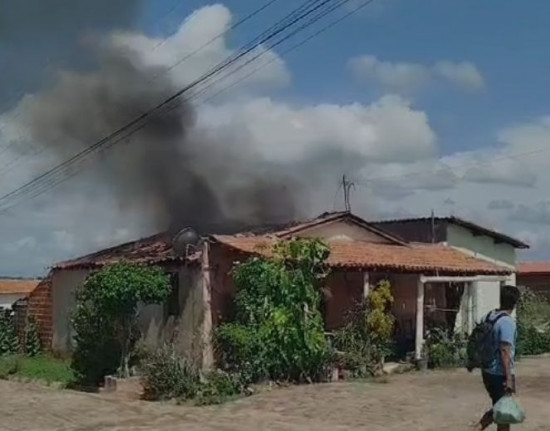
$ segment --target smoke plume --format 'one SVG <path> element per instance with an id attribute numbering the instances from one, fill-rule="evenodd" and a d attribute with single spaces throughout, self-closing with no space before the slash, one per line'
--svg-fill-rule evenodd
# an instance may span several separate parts
<path id="1" fill-rule="evenodd" d="M 93 157 L 97 158 L 92 165 L 96 180 L 109 185 L 124 211 L 141 211 L 157 229 L 175 229 L 186 226 L 192 226 L 202 232 L 227 232 L 263 223 L 278 223 L 300 216 L 296 201 L 299 184 L 283 171 L 257 157 L 253 151 L 212 141 L 196 129 L 197 114 L 192 105 L 183 98 L 165 110 L 152 117 L 145 127 L 127 139 Z M 47 91 L 25 99 L 20 105 L 23 126 L 30 135 L 31 139 L 62 162 L 148 110 L 178 90 L 165 69 L 146 65 L 137 54 L 130 49 L 108 43 L 104 40 L 94 40 L 92 46 L 100 68 L 91 73 L 61 72 L 56 84 Z"/>

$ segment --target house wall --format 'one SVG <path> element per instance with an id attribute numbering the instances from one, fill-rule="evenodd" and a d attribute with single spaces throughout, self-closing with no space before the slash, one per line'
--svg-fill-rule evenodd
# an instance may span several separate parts
<path id="1" fill-rule="evenodd" d="M 474 235 L 470 230 L 458 225 L 448 224 L 447 229 L 447 243 L 452 246 L 467 249 L 475 253 L 508 265 L 516 266 L 516 250 L 512 245 L 504 243 L 498 243 L 491 237 L 483 235 Z"/>
<path id="2" fill-rule="evenodd" d="M 475 235 L 469 230 L 460 226 L 449 224 L 447 234 L 447 241 L 449 245 L 454 247 L 465 253 L 498 265 L 508 267 L 515 272 L 516 258 L 516 250 L 512 245 L 504 243 L 499 243 L 489 236 L 481 235 Z M 472 312 L 474 320 L 479 321 L 488 313 L 500 306 L 500 290 L 501 282 L 497 281 L 481 281 L 473 283 L 472 292 L 473 299 L 472 304 L 473 309 Z M 515 285 L 516 281 L 515 273 L 506 278 L 505 283 Z"/>
<path id="3" fill-rule="evenodd" d="M 0 293 L 0 309 L 11 309 L 14 302 L 25 297 L 27 295 L 25 294 L 8 294 Z"/>
<path id="4" fill-rule="evenodd" d="M 374 243 L 390 243 L 390 240 L 379 235 L 349 221 L 342 220 L 327 224 L 315 227 L 299 232 L 299 237 L 312 237 L 321 238 L 328 241 L 333 240 L 344 240 L 353 241 L 351 240 L 364 241 Z"/>
<path id="5" fill-rule="evenodd" d="M 364 272 L 354 271 L 335 271 L 330 274 L 327 279 L 325 285 L 323 306 L 324 310 L 325 326 L 327 330 L 331 331 L 342 327 L 347 321 L 349 314 L 353 309 L 361 300 L 363 296 L 364 276 Z"/>
<path id="6" fill-rule="evenodd" d="M 29 295 L 27 305 L 26 315 L 33 318 L 37 324 L 42 346 L 49 349 L 52 344 L 53 323 L 52 312 L 51 273 L 46 276 Z M 24 312 L 22 309 L 20 312 Z"/>
<path id="7" fill-rule="evenodd" d="M 432 220 L 428 219 L 420 219 L 418 220 L 402 221 L 375 223 L 376 226 L 410 242 L 429 243 L 433 242 L 437 243 L 446 242 L 446 223 L 440 220 L 435 219 L 432 227 Z"/>
<path id="8" fill-rule="evenodd" d="M 527 287 L 536 292 L 547 297 L 550 301 L 550 274 L 517 274 L 517 285 Z"/>
<path id="9" fill-rule="evenodd" d="M 165 267 L 168 272 L 178 272 L 179 287 L 178 293 L 180 315 L 167 317 L 165 305 L 147 305 L 140 309 L 138 322 L 145 344 L 150 347 L 159 347 L 165 342 L 172 342 L 178 352 L 183 355 L 187 355 L 191 360 L 199 360 L 201 351 L 201 329 L 204 316 L 202 298 L 202 274 L 199 266 L 180 266 L 176 267 Z M 55 270 L 52 275 L 51 304 L 52 328 L 51 345 L 53 350 L 60 353 L 68 353 L 72 350 L 74 331 L 70 323 L 70 316 L 75 307 L 75 290 L 82 286 L 90 271 L 77 269 L 75 270 Z"/>

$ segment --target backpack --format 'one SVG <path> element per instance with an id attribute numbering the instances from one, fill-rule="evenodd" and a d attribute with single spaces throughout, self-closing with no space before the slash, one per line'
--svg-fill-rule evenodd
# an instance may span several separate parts
<path id="1" fill-rule="evenodd" d="M 469 337 L 467 345 L 467 369 L 471 372 L 474 368 L 486 369 L 491 366 L 495 355 L 493 339 L 493 329 L 498 320 L 508 314 L 504 312 L 503 311 L 490 320 L 491 313 L 488 314 L 482 321 L 477 324 Z"/>

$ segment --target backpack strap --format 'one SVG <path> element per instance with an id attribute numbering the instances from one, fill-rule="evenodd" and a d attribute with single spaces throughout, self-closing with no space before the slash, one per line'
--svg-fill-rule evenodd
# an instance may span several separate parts
<path id="1" fill-rule="evenodd" d="M 496 324 L 498 320 L 499 320 L 503 317 L 508 315 L 509 314 L 505 312 L 501 312 L 497 314 L 497 316 L 492 319 L 490 319 L 491 312 L 487 314 L 485 321 L 486 323 L 490 323 L 492 325 Z"/>

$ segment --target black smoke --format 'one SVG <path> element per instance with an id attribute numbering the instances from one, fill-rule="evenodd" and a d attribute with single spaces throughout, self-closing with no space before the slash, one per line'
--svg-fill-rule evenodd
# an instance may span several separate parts
<path id="1" fill-rule="evenodd" d="M 185 95 L 149 118 L 144 128 L 95 155 L 91 168 L 98 183 L 107 184 L 115 195 L 123 211 L 140 211 L 159 230 L 192 226 L 203 232 L 229 232 L 260 224 L 285 222 L 300 216 L 296 198 L 300 188 L 299 184 L 289 172 L 256 157 L 252 149 L 244 150 L 224 142 L 212 142 L 196 129 L 197 112 Z M 22 113 L 21 124 L 30 135 L 31 140 L 39 145 L 60 162 L 77 153 L 152 108 L 178 90 L 170 80 L 166 69 L 145 65 L 137 54 L 126 48 L 115 47 L 106 39 L 98 39 L 91 46 L 97 69 L 87 72 L 61 72 L 52 87 L 22 101 L 19 107 Z"/>

